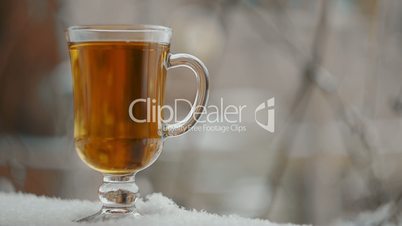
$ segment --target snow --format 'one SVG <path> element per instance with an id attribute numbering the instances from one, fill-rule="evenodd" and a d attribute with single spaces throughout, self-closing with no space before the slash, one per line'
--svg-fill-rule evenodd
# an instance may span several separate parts
<path id="1" fill-rule="evenodd" d="M 240 225 L 253 226 L 269 226 L 286 225 L 290 226 L 292 224 L 276 224 L 266 220 L 245 218 L 233 215 L 225 216 L 221 216 L 203 211 L 187 210 L 178 206 L 171 200 L 160 194 L 153 194 L 148 196 L 144 199 L 140 199 L 137 203 L 137 207 L 142 216 L 135 219 L 129 218 L 112 221 L 101 222 L 96 224 L 76 223 L 71 221 L 91 214 L 97 211 L 100 207 L 100 203 L 78 200 L 64 200 L 56 198 L 40 197 L 31 194 L 13 193 L 0 193 L 0 226 L 7 226 L 21 225 L 28 226 L 52 226 L 57 225 L 61 226 L 74 225 L 110 225 L 117 226 L 121 225 L 144 226 L 154 226 L 158 225 L 171 226 L 186 226 L 190 225 L 195 226 L 236 226 Z"/>

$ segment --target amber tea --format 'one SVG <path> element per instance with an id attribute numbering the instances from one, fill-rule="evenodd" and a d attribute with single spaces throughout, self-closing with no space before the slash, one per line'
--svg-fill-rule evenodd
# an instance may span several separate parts
<path id="1" fill-rule="evenodd" d="M 157 121 L 144 122 L 140 123 L 131 120 L 128 111 L 131 102 L 137 99 L 143 99 L 150 98 L 156 101 L 156 105 L 163 105 L 166 70 L 164 62 L 166 61 L 169 45 L 149 42 L 85 42 L 83 43 L 70 43 L 69 48 L 73 74 L 74 85 L 75 143 L 80 157 L 89 165 L 97 170 L 106 173 L 117 174 L 134 172 L 144 168 L 157 158 L 162 145 L 160 129 Z M 147 112 L 146 103 L 134 105 L 132 111 L 136 118 L 146 118 Z"/>

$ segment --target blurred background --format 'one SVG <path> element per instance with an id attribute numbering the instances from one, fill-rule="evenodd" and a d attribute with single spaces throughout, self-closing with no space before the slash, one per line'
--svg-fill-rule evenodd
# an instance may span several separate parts
<path id="1" fill-rule="evenodd" d="M 240 124 L 246 126 L 247 132 L 192 131 L 180 137 L 168 140 L 158 161 L 138 175 L 138 182 L 143 196 L 155 192 L 160 192 L 187 208 L 203 209 L 209 212 L 264 218 L 279 222 L 327 224 L 341 218 L 352 217 L 361 212 L 374 210 L 388 203 L 392 206 L 388 219 L 395 219 L 394 213 L 399 213 L 402 194 L 402 138 L 402 8 L 402 2 L 397 0 L 182 0 L 165 1 L 161 0 L 94 0 L 78 1 L 56 0 L 0 1 L 0 191 L 11 192 L 21 191 L 50 196 L 96 200 L 101 175 L 87 167 L 76 155 L 73 142 L 73 119 L 72 80 L 64 31 L 69 25 L 88 24 L 157 24 L 173 27 L 172 51 L 189 53 L 199 57 L 208 66 L 211 81 L 210 104 L 219 104 L 222 97 L 225 104 L 244 105 L 254 108 L 271 97 L 275 97 L 276 131 L 272 135 L 255 124 L 253 111 L 248 111 Z M 167 85 L 167 102 L 171 103 L 176 98 L 193 98 L 195 87 L 193 75 L 186 69 L 169 70 Z"/>

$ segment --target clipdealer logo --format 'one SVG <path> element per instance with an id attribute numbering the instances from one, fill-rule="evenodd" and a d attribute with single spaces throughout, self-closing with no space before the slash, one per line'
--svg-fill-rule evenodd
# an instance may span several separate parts
<path id="1" fill-rule="evenodd" d="M 202 123 L 202 125 L 197 125 L 190 129 L 193 131 L 214 132 L 220 132 L 225 133 L 230 131 L 233 132 L 246 132 L 246 126 L 242 124 L 242 118 L 247 107 L 247 105 L 225 105 L 223 98 L 220 98 L 220 105 L 196 106 L 202 108 L 202 117 L 201 117 L 195 121 Z M 178 112 L 179 106 L 185 105 L 192 106 L 192 102 L 185 99 L 176 99 L 174 102 L 174 106 L 166 105 L 159 105 L 155 99 L 147 98 L 135 99 L 130 103 L 128 111 L 129 116 L 132 121 L 138 123 L 158 123 L 160 129 L 162 124 L 176 123 L 182 121 L 178 117 Z M 271 133 L 275 133 L 275 98 L 273 97 L 258 105 L 254 112 L 254 120 L 261 128 Z M 262 115 L 268 120 L 259 120 L 258 116 Z M 142 112 L 142 114 L 138 114 L 138 112 Z"/>
<path id="2" fill-rule="evenodd" d="M 275 131 L 275 108 L 274 110 L 275 101 L 274 97 L 273 97 L 262 103 L 256 108 L 255 113 L 255 120 L 258 125 L 264 129 L 272 133 L 276 132 Z M 267 113 L 267 123 L 265 124 L 260 122 L 257 118 L 257 113 L 261 111 L 266 109 Z"/>

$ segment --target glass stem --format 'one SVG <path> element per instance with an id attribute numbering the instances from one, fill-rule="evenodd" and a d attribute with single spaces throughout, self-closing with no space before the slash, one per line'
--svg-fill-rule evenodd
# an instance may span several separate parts
<path id="1" fill-rule="evenodd" d="M 104 174 L 103 183 L 99 188 L 99 198 L 103 205 L 102 210 L 111 213 L 125 213 L 136 212 L 135 207 L 135 202 L 139 195 L 139 189 L 135 182 L 135 172 L 134 174 L 122 175 L 118 175 Z"/>

